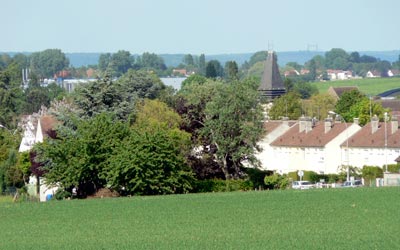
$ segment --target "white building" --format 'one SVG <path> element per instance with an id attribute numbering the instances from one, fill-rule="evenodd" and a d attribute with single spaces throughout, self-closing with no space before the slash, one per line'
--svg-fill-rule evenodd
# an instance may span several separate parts
<path id="1" fill-rule="evenodd" d="M 302 117 L 300 121 L 293 124 L 285 124 L 290 127 L 285 131 L 284 123 L 267 133 L 267 137 L 260 143 L 264 151 L 257 156 L 260 161 L 264 169 L 275 171 L 279 173 L 286 173 L 301 170 L 307 170 L 316 172 L 322 174 L 337 173 L 340 166 L 345 165 L 347 160 L 342 152 L 341 144 L 347 140 L 351 136 L 362 128 L 356 123 L 345 123 L 335 122 L 330 118 L 322 122 L 315 121 Z"/>
<path id="2" fill-rule="evenodd" d="M 392 121 L 384 122 L 379 122 L 377 118 L 373 118 L 371 123 L 366 124 L 362 129 L 349 138 L 349 165 L 361 168 L 364 166 L 378 166 L 384 169 L 386 164 L 397 164 L 396 159 L 400 154 L 400 131 L 398 128 L 398 121 L 394 119 Z M 342 143 L 341 148 L 346 147 Z"/>

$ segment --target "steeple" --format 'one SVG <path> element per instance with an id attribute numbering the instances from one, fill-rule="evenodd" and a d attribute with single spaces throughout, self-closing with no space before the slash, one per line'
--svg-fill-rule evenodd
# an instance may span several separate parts
<path id="1" fill-rule="evenodd" d="M 262 76 L 261 83 L 258 90 L 262 96 L 266 97 L 270 101 L 281 96 L 285 94 L 286 92 L 282 79 L 279 72 L 279 67 L 278 69 L 276 54 L 272 51 L 268 51 L 268 55 L 265 63 L 264 72 Z"/>

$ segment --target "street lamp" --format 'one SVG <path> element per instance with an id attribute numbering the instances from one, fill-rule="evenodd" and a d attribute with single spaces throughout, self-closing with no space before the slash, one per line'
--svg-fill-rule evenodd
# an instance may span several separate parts
<path id="1" fill-rule="evenodd" d="M 385 162 L 385 172 L 389 171 L 388 170 L 387 161 L 387 122 L 388 114 L 386 111 L 384 114 L 385 133 L 385 142 L 384 146 Z"/>
<path id="2" fill-rule="evenodd" d="M 344 123 L 346 128 L 346 155 L 347 169 L 347 173 L 346 180 L 349 181 L 350 179 L 350 174 L 349 159 L 349 155 L 348 138 L 349 140 L 348 131 L 348 127 L 346 122 L 343 117 L 339 114 L 338 114 L 333 111 L 329 111 L 328 113 L 332 115 L 335 115 L 341 118 L 341 121 L 342 119 Z"/>

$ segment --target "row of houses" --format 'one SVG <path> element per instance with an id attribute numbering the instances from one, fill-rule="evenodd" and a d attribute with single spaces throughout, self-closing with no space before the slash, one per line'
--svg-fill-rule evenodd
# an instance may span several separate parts
<path id="1" fill-rule="evenodd" d="M 352 166 L 360 168 L 364 166 L 378 166 L 383 168 L 388 164 L 395 164 L 400 154 L 400 133 L 398 121 L 394 117 L 391 121 L 385 122 L 379 122 L 378 117 L 373 117 L 372 121 L 366 125 L 362 127 L 358 124 L 358 119 L 355 119 L 353 123 L 345 123 L 331 117 L 329 117 L 323 121 L 317 121 L 303 116 L 299 121 L 289 121 L 284 119 L 279 121 L 266 121 L 265 124 L 266 135 L 260 143 L 262 150 L 257 156 L 261 163 L 263 169 L 273 171 L 280 173 L 286 173 L 301 170 L 313 171 L 322 174 L 339 173 L 342 166 Z"/>
<path id="2" fill-rule="evenodd" d="M 361 78 L 360 77 L 352 73 L 354 72 L 350 70 L 345 70 L 327 69 L 326 72 L 327 76 L 329 80 L 345 80 L 357 78 Z M 284 72 L 284 76 L 287 77 L 304 75 L 309 73 L 309 70 L 302 69 L 300 72 L 294 69 L 293 70 L 289 70 Z M 383 75 L 381 71 L 375 70 L 371 70 L 366 73 L 366 78 L 375 78 L 380 77 Z M 385 76 L 390 77 L 399 76 L 400 74 L 400 70 L 395 69 L 391 69 L 384 73 Z"/>

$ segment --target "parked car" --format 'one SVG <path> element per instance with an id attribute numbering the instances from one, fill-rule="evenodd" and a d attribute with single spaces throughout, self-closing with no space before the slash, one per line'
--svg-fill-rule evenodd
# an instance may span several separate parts
<path id="1" fill-rule="evenodd" d="M 352 181 L 347 181 L 342 184 L 342 187 L 362 187 L 363 185 L 361 181 L 362 180 L 356 180 Z"/>
<path id="2" fill-rule="evenodd" d="M 300 190 L 306 189 L 310 189 L 316 187 L 311 182 L 307 181 L 294 181 L 292 184 L 292 188 L 295 189 L 302 189 Z"/>

